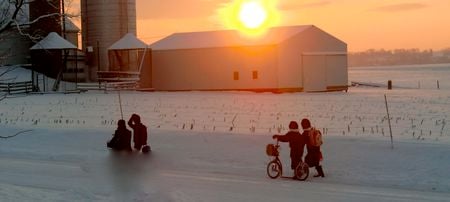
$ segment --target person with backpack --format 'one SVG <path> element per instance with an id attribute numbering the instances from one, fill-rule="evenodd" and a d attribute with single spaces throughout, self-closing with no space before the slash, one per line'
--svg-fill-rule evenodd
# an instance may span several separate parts
<path id="1" fill-rule="evenodd" d="M 113 135 L 113 138 L 109 141 L 107 143 L 107 147 L 118 151 L 124 151 L 122 150 L 128 151 L 132 151 L 131 146 L 131 131 L 126 128 L 125 120 L 119 120 L 118 122 L 118 126 Z"/>
<path id="2" fill-rule="evenodd" d="M 322 159 L 322 155 L 320 146 L 321 146 L 323 142 L 322 141 L 321 132 L 318 130 L 312 127 L 310 122 L 308 119 L 304 119 L 301 121 L 301 125 L 303 129 L 304 130 L 303 135 L 305 138 L 307 150 L 307 154 L 305 158 L 305 162 L 310 166 L 308 167 L 313 167 L 317 170 L 317 174 L 313 176 L 315 177 L 325 177 L 322 166 L 321 167 L 320 163 Z"/>
<path id="3" fill-rule="evenodd" d="M 291 121 L 289 125 L 289 131 L 284 135 L 273 135 L 273 139 L 276 139 L 281 142 L 289 142 L 290 150 L 291 165 L 291 169 L 295 170 L 297 166 L 302 160 L 305 143 L 305 139 L 299 131 L 298 124 L 297 122 L 293 121 Z M 294 177 L 295 179 L 295 174 Z"/>
<path id="4" fill-rule="evenodd" d="M 128 122 L 128 124 L 133 130 L 133 134 L 134 148 L 139 151 L 145 146 L 147 145 L 147 127 L 141 123 L 141 121 L 140 116 L 136 114 L 132 114 Z"/>

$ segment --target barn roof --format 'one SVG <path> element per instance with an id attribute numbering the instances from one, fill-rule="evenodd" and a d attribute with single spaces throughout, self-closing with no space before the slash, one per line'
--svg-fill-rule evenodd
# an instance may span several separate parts
<path id="1" fill-rule="evenodd" d="M 150 48 L 154 50 L 163 50 L 186 49 L 208 48 L 219 47 L 253 46 L 264 45 L 273 45 L 278 44 L 309 28 L 313 27 L 313 25 L 303 25 L 299 26 L 290 26 L 270 28 L 263 36 L 253 39 L 242 35 L 239 31 L 235 30 L 212 31 L 200 32 L 179 33 L 175 33 L 150 45 Z"/>

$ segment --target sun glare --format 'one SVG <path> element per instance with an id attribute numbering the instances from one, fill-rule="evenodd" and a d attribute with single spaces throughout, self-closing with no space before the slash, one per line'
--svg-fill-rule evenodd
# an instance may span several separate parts
<path id="1" fill-rule="evenodd" d="M 240 10 L 239 15 L 239 19 L 243 24 L 246 27 L 251 29 L 255 29 L 259 27 L 264 23 L 267 18 L 267 13 L 264 7 L 259 3 L 255 1 L 253 2 L 246 2 L 242 4 Z"/>
<path id="2" fill-rule="evenodd" d="M 250 37 L 255 37 L 260 36 L 265 33 L 268 28 L 272 27 L 277 25 L 279 20 L 279 13 L 276 9 L 276 1 L 270 0 L 236 0 L 228 4 L 226 6 L 219 10 L 219 14 L 220 18 L 225 24 L 226 28 L 238 30 L 243 34 Z"/>

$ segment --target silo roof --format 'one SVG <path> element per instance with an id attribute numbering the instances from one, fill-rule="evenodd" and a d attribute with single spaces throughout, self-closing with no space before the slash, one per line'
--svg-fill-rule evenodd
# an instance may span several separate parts
<path id="1" fill-rule="evenodd" d="M 43 39 L 30 48 L 30 50 L 49 50 L 53 49 L 57 50 L 68 49 L 77 49 L 77 47 L 68 41 L 63 38 L 55 32 L 51 32 Z"/>
<path id="2" fill-rule="evenodd" d="M 78 29 L 78 26 L 74 24 L 72 20 L 70 18 L 66 17 L 65 18 L 65 28 L 66 32 L 79 32 L 81 31 L 79 27 Z"/>
<path id="3" fill-rule="evenodd" d="M 148 47 L 148 45 L 144 42 L 137 38 L 134 34 L 131 33 L 127 33 L 126 35 L 109 47 L 108 50 L 127 50 L 140 49 L 144 49 Z"/>
<path id="4" fill-rule="evenodd" d="M 242 35 L 239 31 L 235 30 L 210 31 L 202 32 L 175 33 L 150 45 L 151 50 L 163 50 L 186 49 L 208 48 L 227 47 L 247 46 L 270 45 L 278 44 L 314 26 L 312 25 L 301 25 L 299 26 L 293 26 L 277 27 L 268 29 L 266 33 L 260 37 L 253 38 Z"/>

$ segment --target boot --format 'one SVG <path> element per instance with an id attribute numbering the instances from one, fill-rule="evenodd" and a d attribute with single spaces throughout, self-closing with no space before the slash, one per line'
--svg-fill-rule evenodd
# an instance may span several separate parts
<path id="1" fill-rule="evenodd" d="M 315 167 L 318 173 L 319 174 L 314 175 L 314 177 L 325 177 L 324 174 L 322 166 L 317 166 Z"/>

